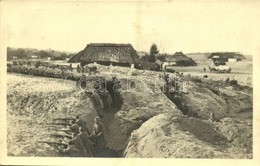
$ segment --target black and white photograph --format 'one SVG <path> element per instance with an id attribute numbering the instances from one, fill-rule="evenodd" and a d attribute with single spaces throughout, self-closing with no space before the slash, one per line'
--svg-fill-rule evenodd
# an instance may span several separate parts
<path id="1" fill-rule="evenodd" d="M 255 76 L 258 72 L 256 68 L 260 51 L 260 9 L 260 1 L 206 1 L 201 0 L 195 1 L 73 1 L 58 0 L 35 1 L 1 0 L 0 4 L 1 46 L 1 139 L 1 157 L 0 164 L 13 163 L 7 158 L 37 158 L 53 160 L 58 159 L 120 159 L 124 158 L 137 159 L 233 159 L 243 159 L 257 165 L 259 149 L 256 143 L 259 143 L 259 113 L 257 109 L 257 83 Z"/>

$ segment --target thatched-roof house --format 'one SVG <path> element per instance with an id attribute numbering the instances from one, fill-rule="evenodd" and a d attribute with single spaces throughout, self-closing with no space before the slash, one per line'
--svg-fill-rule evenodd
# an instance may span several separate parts
<path id="1" fill-rule="evenodd" d="M 111 65 L 126 66 L 130 67 L 132 65 L 136 66 L 134 67 L 140 66 L 140 60 L 136 52 L 131 44 L 122 44 L 102 43 L 90 43 L 92 44 L 88 44 L 86 48 L 78 53 L 74 56 L 68 61 L 70 63 L 79 62 L 83 65 L 85 65 L 91 63 L 96 63 L 104 65 Z"/>
<path id="2" fill-rule="evenodd" d="M 221 61 L 226 62 L 232 62 L 241 61 L 242 59 L 246 59 L 245 56 L 241 55 L 243 54 L 232 52 L 213 52 L 215 53 L 211 53 L 211 55 L 207 58 L 209 59 Z"/>
<path id="3" fill-rule="evenodd" d="M 159 58 L 157 59 L 159 59 L 163 62 L 164 62 L 163 66 L 171 66 L 169 65 L 176 66 L 195 66 L 197 65 L 195 61 L 191 58 L 187 57 L 186 55 L 181 52 L 177 52 L 173 55 L 164 55 Z"/>

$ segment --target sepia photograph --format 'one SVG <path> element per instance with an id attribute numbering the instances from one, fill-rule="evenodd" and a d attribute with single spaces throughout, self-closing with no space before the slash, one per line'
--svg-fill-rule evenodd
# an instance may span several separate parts
<path id="1" fill-rule="evenodd" d="M 67 1 L 63 0 L 51 1 L 14 0 L 10 1 L 2 0 L 0 4 L 1 46 L 1 136 L 1 157 L 0 164 L 13 163 L 15 158 L 26 159 L 40 158 L 46 161 L 72 159 L 117 159 L 121 158 L 136 159 L 233 159 L 243 159 L 257 165 L 259 152 L 258 144 L 259 128 L 259 115 L 256 108 L 256 96 L 255 67 L 260 51 L 259 43 L 260 35 L 259 31 L 260 5 L 258 1 L 151 1 Z"/>

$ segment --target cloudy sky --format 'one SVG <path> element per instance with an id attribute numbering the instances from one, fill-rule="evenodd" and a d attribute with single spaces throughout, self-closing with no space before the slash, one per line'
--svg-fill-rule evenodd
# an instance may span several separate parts
<path id="1" fill-rule="evenodd" d="M 89 43 L 131 43 L 136 50 L 141 50 L 148 51 L 151 44 L 156 43 L 162 52 L 172 53 L 176 51 L 182 51 L 186 53 L 195 52 L 220 51 L 238 51 L 251 54 L 257 51 L 260 37 L 259 34 L 260 7 L 259 2 L 255 1 L 244 2 L 222 1 L 209 2 L 205 0 L 184 2 L 180 1 L 150 2 L 96 2 L 71 1 L 14 1 L 8 2 L 2 0 L 1 13 L 1 21 L 5 45 L 12 47 L 23 47 L 43 49 L 51 49 L 75 52 L 82 50 Z"/>

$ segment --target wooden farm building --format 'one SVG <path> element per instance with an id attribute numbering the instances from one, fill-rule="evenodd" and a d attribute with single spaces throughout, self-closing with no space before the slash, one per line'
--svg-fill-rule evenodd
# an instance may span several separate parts
<path id="1" fill-rule="evenodd" d="M 133 66 L 137 68 L 140 67 L 140 60 L 135 50 L 131 44 L 122 44 L 102 43 L 91 43 L 87 45 L 85 49 L 81 51 L 71 58 L 70 57 L 69 63 L 78 63 L 80 62 L 83 66 L 90 63 L 95 63 L 103 65 L 125 66 L 128 67 Z"/>
<path id="2" fill-rule="evenodd" d="M 212 59 L 213 61 L 226 62 L 235 62 L 243 60 L 241 59 L 246 59 L 242 54 L 233 52 L 215 52 L 211 54 L 208 58 L 208 59 Z"/>
<path id="3" fill-rule="evenodd" d="M 159 58 L 157 59 L 159 59 L 163 62 L 163 66 L 195 66 L 197 65 L 195 61 L 191 58 L 187 57 L 186 55 L 181 52 L 177 52 L 173 55 L 164 55 Z"/>

